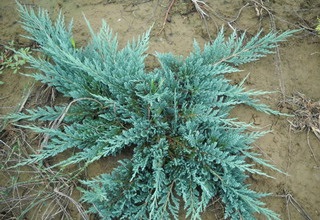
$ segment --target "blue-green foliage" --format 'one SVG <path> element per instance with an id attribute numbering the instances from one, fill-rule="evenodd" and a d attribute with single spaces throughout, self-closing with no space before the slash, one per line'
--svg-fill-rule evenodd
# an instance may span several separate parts
<path id="1" fill-rule="evenodd" d="M 19 5 L 23 27 L 31 34 L 29 38 L 37 42 L 45 58 L 26 56 L 31 66 L 41 72 L 33 75 L 35 79 L 54 87 L 65 96 L 74 99 L 69 105 L 39 108 L 9 116 L 12 120 L 51 121 L 56 125 L 51 128 L 42 128 L 35 125 L 25 126 L 36 131 L 49 135 L 50 139 L 41 152 L 25 163 L 39 162 L 71 148 L 78 148 L 75 154 L 55 166 L 65 166 L 81 162 L 88 164 L 103 157 L 119 153 L 126 148 L 133 148 L 132 158 L 119 161 L 120 165 L 110 173 L 102 175 L 93 180 L 82 181 L 90 188 L 84 191 L 83 201 L 91 204 L 90 212 L 98 213 L 102 219 L 178 219 L 179 209 L 183 208 L 190 219 L 198 219 L 213 197 L 219 196 L 225 207 L 225 218 L 238 219 L 254 219 L 254 213 L 261 213 L 269 219 L 278 219 L 277 215 L 266 208 L 260 198 L 267 196 L 251 190 L 245 182 L 249 173 L 265 174 L 248 163 L 248 158 L 257 163 L 276 169 L 251 151 L 251 144 L 264 132 L 247 132 L 249 125 L 228 117 L 230 110 L 240 104 L 245 104 L 265 113 L 277 113 L 258 101 L 255 97 L 266 93 L 259 91 L 246 91 L 243 87 L 243 82 L 233 86 L 224 74 L 238 72 L 238 65 L 253 61 L 270 53 L 276 45 L 294 32 L 289 31 L 282 34 L 270 33 L 264 36 L 259 33 L 245 43 L 245 34 L 238 36 L 235 31 L 229 38 L 225 37 L 222 29 L 214 42 L 205 45 L 203 50 L 195 41 L 193 51 L 187 58 L 166 54 L 155 54 L 162 66 L 150 72 L 146 72 L 144 60 L 149 38 L 149 31 L 136 40 L 130 42 L 122 49 L 118 48 L 117 38 L 113 36 L 108 26 L 104 22 L 99 33 L 95 34 L 88 24 L 92 37 L 91 43 L 82 48 L 75 48 L 71 31 L 72 23 L 66 28 L 61 13 L 55 23 L 51 22 L 46 11 L 40 9 L 38 13 Z"/>

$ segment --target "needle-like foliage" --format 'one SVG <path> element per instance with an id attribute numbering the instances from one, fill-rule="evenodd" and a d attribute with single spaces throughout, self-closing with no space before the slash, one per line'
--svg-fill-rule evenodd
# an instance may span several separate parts
<path id="1" fill-rule="evenodd" d="M 9 116 L 12 120 L 49 121 L 53 124 L 49 129 L 35 125 L 23 126 L 45 134 L 51 138 L 39 153 L 25 163 L 40 162 L 73 147 L 77 149 L 73 155 L 54 166 L 65 166 L 82 162 L 88 164 L 103 157 L 118 154 L 126 148 L 134 149 L 132 157 L 118 162 L 121 164 L 110 173 L 104 174 L 92 180 L 82 181 L 90 188 L 84 191 L 83 201 L 91 204 L 90 212 L 98 213 L 102 219 L 178 219 L 180 208 L 185 209 L 187 217 L 199 220 L 213 197 L 219 196 L 225 207 L 225 218 L 238 219 L 254 219 L 255 212 L 265 215 L 267 219 L 278 219 L 278 215 L 264 207 L 266 205 L 259 200 L 267 195 L 253 191 L 245 182 L 249 174 L 268 175 L 253 167 L 248 161 L 252 161 L 271 168 L 276 169 L 251 151 L 251 144 L 265 132 L 247 132 L 250 125 L 229 117 L 230 110 L 240 104 L 244 104 L 266 113 L 279 114 L 262 103 L 255 97 L 267 93 L 259 91 L 246 91 L 243 87 L 243 82 L 237 85 L 231 84 L 224 74 L 238 72 L 238 65 L 254 61 L 272 52 L 279 42 L 292 35 L 294 31 L 288 31 L 281 34 L 272 33 L 262 36 L 261 32 L 250 39 L 245 39 L 245 34 L 238 36 L 236 32 L 226 39 L 222 29 L 214 42 L 205 45 L 203 49 L 195 42 L 193 52 L 186 58 L 169 54 L 155 54 L 162 66 L 149 72 L 145 68 L 144 60 L 149 38 L 149 31 L 136 40 L 130 42 L 123 48 L 119 50 L 117 40 L 105 22 L 101 29 L 96 35 L 87 21 L 92 37 L 91 43 L 82 48 L 76 48 L 71 32 L 72 23 L 66 28 L 63 17 L 59 15 L 55 23 L 52 23 L 46 11 L 40 9 L 38 13 L 19 5 L 23 28 L 32 35 L 29 39 L 35 40 L 46 58 L 26 56 L 31 66 L 41 72 L 33 75 L 35 79 L 54 87 L 65 96 L 73 99 L 68 105 L 38 108 Z"/>

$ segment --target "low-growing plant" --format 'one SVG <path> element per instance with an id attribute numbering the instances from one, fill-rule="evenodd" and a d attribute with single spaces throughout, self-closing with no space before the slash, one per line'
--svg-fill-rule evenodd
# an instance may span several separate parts
<path id="1" fill-rule="evenodd" d="M 55 156 L 69 149 L 78 149 L 67 159 L 53 165 L 63 167 L 73 164 L 81 163 L 85 166 L 104 157 L 118 154 L 129 147 L 133 152 L 132 157 L 118 161 L 120 165 L 113 170 L 94 179 L 81 181 L 88 187 L 83 193 L 82 201 L 91 204 L 90 212 L 97 213 L 103 219 L 178 219 L 180 207 L 186 210 L 186 216 L 197 220 L 214 197 L 220 197 L 225 207 L 224 218 L 239 219 L 254 219 L 255 213 L 265 215 L 267 219 L 278 219 L 278 215 L 266 208 L 261 199 L 269 194 L 254 192 L 246 182 L 249 174 L 269 175 L 253 167 L 255 163 L 278 170 L 252 150 L 252 143 L 266 132 L 250 132 L 251 125 L 230 117 L 230 110 L 241 104 L 247 105 L 265 113 L 280 114 L 261 102 L 255 97 L 269 93 L 261 91 L 244 90 L 244 81 L 234 86 L 225 76 L 230 73 L 238 72 L 239 65 L 257 60 L 266 55 L 272 53 L 277 44 L 295 32 L 287 31 L 281 34 L 269 33 L 263 36 L 261 31 L 250 39 L 246 39 L 245 34 L 239 35 L 234 31 L 227 39 L 224 35 L 224 29 L 219 32 L 214 42 L 206 44 L 202 50 L 195 41 L 193 51 L 185 58 L 168 53 L 155 55 L 161 66 L 149 72 L 146 71 L 144 62 L 149 38 L 150 30 L 136 40 L 130 42 L 123 48 L 119 50 L 117 39 L 104 21 L 97 35 L 86 20 L 93 39 L 88 45 L 78 49 L 71 43 L 72 35 L 72 22 L 66 28 L 63 16 L 59 15 L 55 23 L 51 21 L 46 11 L 41 9 L 36 13 L 19 4 L 20 12 L 24 29 L 32 35 L 27 37 L 38 44 L 42 53 L 50 59 L 43 59 L 21 54 L 33 67 L 42 73 L 32 74 L 35 79 L 54 87 L 65 96 L 73 99 L 69 104 L 52 107 L 40 107 L 7 116 L 14 121 L 22 120 L 51 122 L 51 127 L 42 127 L 38 124 L 21 126 L 47 135 L 47 141 L 43 142 L 43 149 L 22 164 L 39 162 Z"/>
<path id="2" fill-rule="evenodd" d="M 23 47 L 16 50 L 14 49 L 15 45 L 14 46 L 14 41 L 11 41 L 8 46 L 6 46 L 5 50 L 1 52 L 0 53 L 0 74 L 2 74 L 4 69 L 9 69 L 13 70 L 13 73 L 17 73 L 21 68 L 21 67 L 27 63 L 26 59 L 22 57 L 24 57 L 32 54 L 31 53 L 30 47 Z M 0 85 L 4 83 L 0 81 Z"/>

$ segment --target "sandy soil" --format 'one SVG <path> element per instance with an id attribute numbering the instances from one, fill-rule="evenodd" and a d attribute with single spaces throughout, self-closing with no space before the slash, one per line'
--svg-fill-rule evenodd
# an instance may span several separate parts
<path id="1" fill-rule="evenodd" d="M 219 28 L 223 25 L 228 32 L 234 28 L 254 36 L 262 27 L 266 33 L 271 30 L 283 31 L 289 29 L 303 28 L 301 32 L 280 45 L 274 54 L 262 59 L 257 62 L 242 66 L 243 71 L 230 76 L 236 83 L 250 73 L 245 86 L 250 89 L 277 91 L 273 94 L 260 99 L 274 108 L 286 112 L 290 111 L 282 103 L 295 92 L 299 92 L 316 101 L 320 101 L 320 90 L 319 86 L 320 78 L 320 37 L 315 34 L 316 18 L 320 16 L 320 0 L 281 0 L 277 1 L 269 0 L 207 0 L 211 10 L 207 11 L 209 16 L 205 21 L 197 14 L 190 0 L 176 0 L 164 26 L 164 19 L 170 0 L 134 0 L 130 1 L 108 0 L 63 0 L 55 1 L 23 0 L 22 3 L 35 7 L 42 6 L 54 17 L 61 8 L 67 20 L 74 19 L 74 29 L 76 45 L 82 46 L 88 41 L 88 32 L 83 17 L 83 12 L 96 31 L 99 27 L 103 18 L 118 35 L 121 46 L 133 37 L 141 34 L 154 24 L 148 53 L 161 52 L 171 52 L 175 54 L 186 55 L 192 50 L 192 43 L 195 38 L 201 45 L 213 39 Z M 264 129 L 272 131 L 255 143 L 257 150 L 263 154 L 265 158 L 270 160 L 279 168 L 289 175 L 285 175 L 269 170 L 265 170 L 276 179 L 269 179 L 253 175 L 250 181 L 255 190 L 273 193 L 266 201 L 267 206 L 281 215 L 281 219 L 320 219 L 320 142 L 312 132 L 293 132 L 290 128 L 289 118 L 266 115 L 245 107 L 239 107 L 233 115 L 246 122 L 252 122 Z M 12 73 L 7 69 L 0 77 L 6 83 L 0 86 L 0 115 L 16 110 L 33 83 L 28 77 Z M 22 30 L 17 22 L 18 17 L 13 0 L 1 0 L 0 5 L 0 43 L 5 44 L 14 39 L 17 45 L 28 45 L 28 41 L 21 37 Z M 91 177 L 104 172 L 116 163 L 115 159 L 110 160 L 106 159 L 91 166 L 87 172 Z M 206 219 L 219 219 L 216 211 L 209 208 L 202 218 Z M 158 65 L 150 55 L 148 59 L 148 68 Z M 75 200 L 79 194 L 75 193 Z M 36 83 L 35 88 L 40 88 Z M 75 219 L 81 218 L 75 215 Z"/>

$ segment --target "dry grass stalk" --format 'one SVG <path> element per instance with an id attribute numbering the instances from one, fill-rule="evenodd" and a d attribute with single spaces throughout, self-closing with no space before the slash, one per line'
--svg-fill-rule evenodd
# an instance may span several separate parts
<path id="1" fill-rule="evenodd" d="M 296 92 L 292 97 L 285 99 L 285 103 L 286 107 L 290 110 L 292 115 L 294 116 L 292 120 L 289 120 L 290 125 L 290 129 L 296 132 L 307 131 L 307 143 L 311 152 L 313 158 L 316 164 L 316 167 L 320 167 L 320 164 L 312 147 L 310 143 L 309 137 L 309 133 L 312 132 L 317 138 L 320 142 L 320 100 L 316 102 L 306 97 L 304 94 Z"/>
<path id="2" fill-rule="evenodd" d="M 28 148 L 32 147 L 27 142 L 28 136 L 19 129 L 8 129 L 0 135 L 0 166 L 1 170 L 0 175 L 2 185 L 0 188 L 0 219 L 20 219 L 28 217 L 32 219 L 73 219 L 76 214 L 82 219 L 90 219 L 82 205 L 76 201 L 71 197 L 74 190 L 78 184 L 69 176 L 57 171 L 35 164 L 31 164 L 19 167 L 12 167 L 29 157 Z"/>
<path id="3" fill-rule="evenodd" d="M 291 110 L 294 117 L 293 119 L 289 121 L 291 125 L 291 128 L 295 131 L 312 131 L 319 140 L 320 142 L 320 101 L 314 101 L 309 98 L 307 98 L 304 94 L 300 93 L 296 93 L 291 97 L 286 99 L 287 108 Z"/>
<path id="4" fill-rule="evenodd" d="M 205 10 L 209 9 L 209 7 L 206 3 L 205 1 L 197 0 L 191 0 L 195 7 L 197 11 L 200 15 L 202 19 L 205 19 L 205 17 L 209 17 L 209 16 L 206 12 Z"/>
<path id="5" fill-rule="evenodd" d="M 287 216 L 288 220 L 291 220 L 291 215 L 289 207 L 291 205 L 298 211 L 302 218 L 303 219 L 308 220 L 312 220 L 312 219 L 309 214 L 303 207 L 293 196 L 293 195 L 285 190 L 284 194 L 282 195 L 276 195 L 273 197 L 277 197 L 284 198 L 286 203 Z"/>

